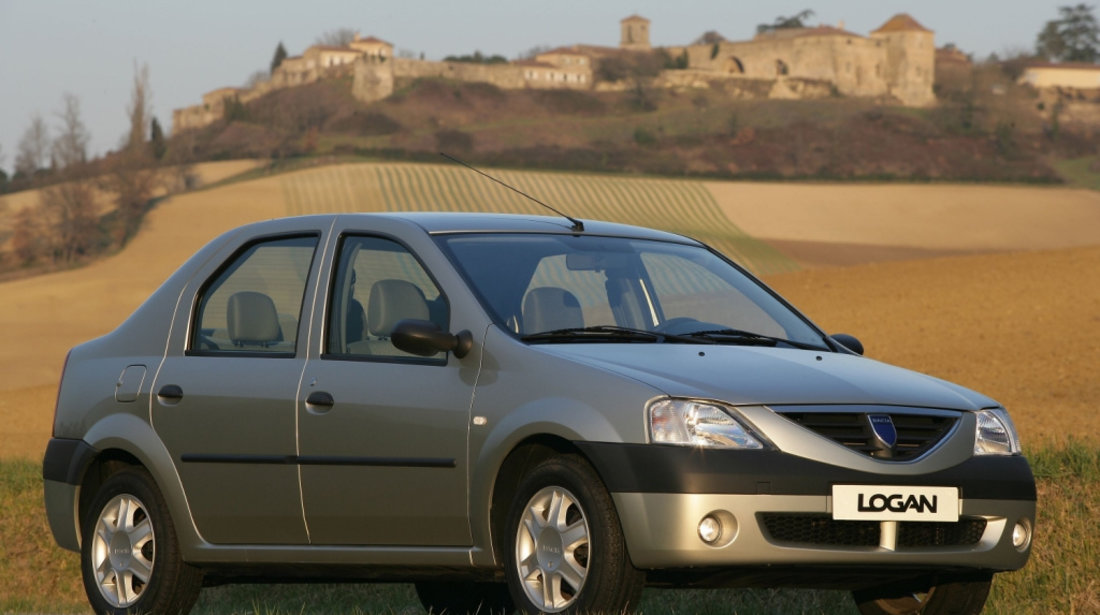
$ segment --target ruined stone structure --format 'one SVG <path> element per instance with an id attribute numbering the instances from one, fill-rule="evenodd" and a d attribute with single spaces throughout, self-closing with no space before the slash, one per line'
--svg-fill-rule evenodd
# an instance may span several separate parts
<path id="1" fill-rule="evenodd" d="M 898 15 L 866 37 L 833 26 L 783 29 L 763 33 L 748 41 L 728 41 L 668 49 L 674 56 L 686 51 L 690 68 L 733 77 L 776 80 L 794 79 L 826 82 L 832 84 L 838 94 L 861 97 L 880 97 L 889 95 L 908 106 L 924 106 L 933 103 L 934 49 L 933 34 L 907 15 Z"/>
<path id="2" fill-rule="evenodd" d="M 724 91 L 739 93 L 766 92 L 768 98 L 815 98 L 832 95 L 882 98 L 913 107 L 934 104 L 935 47 L 933 33 L 908 15 L 897 14 L 867 37 L 837 27 L 791 28 L 762 33 L 748 41 L 729 41 L 664 48 L 670 57 L 687 57 L 687 69 L 666 70 L 651 83 L 658 88 L 710 87 L 717 82 L 725 83 Z M 630 87 L 625 83 L 595 83 L 596 63 L 615 54 L 651 53 L 650 20 L 635 14 L 620 21 L 620 47 L 572 45 L 538 54 L 534 59 L 497 64 L 428 61 L 394 57 L 392 44 L 374 37 L 360 38 L 358 34 L 347 46 L 312 45 L 300 56 L 287 57 L 268 80 L 250 89 L 221 88 L 203 95 L 203 104 L 173 111 L 173 131 L 204 126 L 224 117 L 225 99 L 235 97 L 243 103 L 280 88 L 291 87 L 341 75 L 353 76 L 352 95 L 364 102 L 379 100 L 392 94 L 396 80 L 435 77 L 492 84 L 503 89 L 554 88 L 612 90 Z M 757 83 L 728 87 L 731 82 L 747 80 Z"/>

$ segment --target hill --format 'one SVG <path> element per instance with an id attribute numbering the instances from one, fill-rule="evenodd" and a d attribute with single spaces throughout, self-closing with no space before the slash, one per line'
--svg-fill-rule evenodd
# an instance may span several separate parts
<path id="1" fill-rule="evenodd" d="M 1063 128 L 1057 135 L 1046 131 L 1027 92 L 1016 88 L 1000 98 L 946 91 L 940 106 L 924 109 L 884 106 L 872 100 L 840 97 L 815 100 L 742 99 L 718 86 L 712 88 L 659 89 L 642 86 L 623 92 L 560 90 L 504 90 L 489 84 L 426 79 L 405 82 L 391 97 L 367 105 L 353 99 L 348 77 L 274 91 L 256 100 L 235 106 L 227 119 L 185 134 L 199 158 L 282 157 L 341 154 L 404 160 L 436 160 L 437 151 L 445 151 L 473 162 L 495 166 L 727 178 L 776 179 L 984 181 L 1058 183 L 1062 179 L 1049 162 L 1053 159 L 1095 155 L 1095 145 L 1087 135 Z"/>

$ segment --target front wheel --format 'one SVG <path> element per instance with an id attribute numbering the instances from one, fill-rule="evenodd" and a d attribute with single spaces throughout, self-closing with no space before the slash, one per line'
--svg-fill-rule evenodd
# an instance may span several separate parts
<path id="1" fill-rule="evenodd" d="M 508 543 L 507 581 L 517 609 L 524 613 L 628 613 L 635 608 L 645 581 L 644 573 L 634 568 L 628 555 L 619 520 L 612 500 L 592 467 L 583 459 L 574 455 L 563 455 L 540 462 L 521 483 L 507 519 Z"/>
<path id="2" fill-rule="evenodd" d="M 84 520 L 81 564 L 85 591 L 96 613 L 110 615 L 166 614 L 181 615 L 190 611 L 201 589 L 202 573 L 181 561 L 173 525 L 164 500 L 149 474 L 142 469 L 132 468 L 116 473 L 106 480 L 94 498 Z"/>
<path id="3" fill-rule="evenodd" d="M 989 573 L 971 577 L 941 578 L 933 583 L 888 586 L 857 591 L 852 594 L 861 615 L 976 615 L 982 612 L 991 587 L 992 577 Z"/>

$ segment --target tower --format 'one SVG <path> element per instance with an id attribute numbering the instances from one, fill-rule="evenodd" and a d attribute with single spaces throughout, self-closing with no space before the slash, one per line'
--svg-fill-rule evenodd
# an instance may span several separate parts
<path id="1" fill-rule="evenodd" d="M 885 65 L 883 69 L 883 75 L 890 93 L 904 104 L 910 106 L 926 106 L 932 104 L 935 100 L 933 89 L 935 61 L 934 33 L 923 26 L 907 14 L 901 13 L 891 18 L 882 26 L 871 33 L 871 38 L 881 43 L 885 49 Z"/>
<path id="2" fill-rule="evenodd" d="M 649 36 L 649 30 L 650 20 L 635 14 L 621 20 L 621 33 L 620 48 L 625 50 L 638 51 L 647 51 L 651 48 Z"/>

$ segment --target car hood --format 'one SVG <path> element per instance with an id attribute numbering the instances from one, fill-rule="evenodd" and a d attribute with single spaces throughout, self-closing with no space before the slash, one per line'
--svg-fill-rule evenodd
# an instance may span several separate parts
<path id="1" fill-rule="evenodd" d="M 829 352 L 765 347 L 670 344 L 562 344 L 538 346 L 541 350 L 594 367 L 612 371 L 655 387 L 670 396 L 714 399 L 737 405 L 870 404 L 893 405 L 964 410 L 976 410 L 997 405 L 992 399 L 950 382 L 859 356 Z"/>

